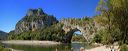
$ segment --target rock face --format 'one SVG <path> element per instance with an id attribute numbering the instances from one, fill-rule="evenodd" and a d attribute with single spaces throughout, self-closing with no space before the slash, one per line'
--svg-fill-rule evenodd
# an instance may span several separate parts
<path id="1" fill-rule="evenodd" d="M 85 23 L 84 26 L 82 26 L 77 23 L 75 24 L 75 22 L 73 22 L 74 24 L 71 24 L 70 20 L 62 20 L 64 21 L 60 21 L 64 24 L 63 29 L 64 30 L 66 34 L 64 38 L 66 41 L 64 42 L 69 43 L 70 43 L 74 32 L 76 31 L 80 31 L 84 37 L 87 42 L 90 43 L 92 40 L 95 34 L 96 34 L 95 31 L 94 26 L 95 28 L 95 24 L 91 23 Z M 86 22 L 86 21 L 85 20 L 85 22 Z"/>
<path id="2" fill-rule="evenodd" d="M 0 31 L 0 40 L 1 40 L 5 39 L 8 34 L 6 32 Z"/>
<path id="3" fill-rule="evenodd" d="M 56 18 L 54 16 L 46 14 L 46 12 L 45 14 L 41 8 L 37 8 L 39 9 L 29 9 L 28 12 L 25 17 L 24 17 L 19 21 L 18 22 L 15 27 L 15 33 L 18 33 L 16 34 L 23 32 L 29 31 L 33 31 L 43 29 L 48 26 L 50 26 L 58 22 Z"/>

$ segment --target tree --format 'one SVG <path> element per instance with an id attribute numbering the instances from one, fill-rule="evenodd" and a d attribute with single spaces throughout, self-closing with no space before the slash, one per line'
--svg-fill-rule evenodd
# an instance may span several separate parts
<path id="1" fill-rule="evenodd" d="M 120 37 L 121 37 L 119 41 L 121 41 L 123 43 L 128 43 L 128 37 L 127 39 L 128 33 L 128 22 L 127 24 L 128 20 L 128 14 L 127 16 L 128 12 L 128 0 L 100 0 L 99 5 L 97 8 L 98 13 L 99 11 L 99 15 L 101 15 L 103 17 L 109 18 L 108 19 L 109 22 L 108 23 L 109 32 L 111 35 L 114 30 L 111 28 L 115 28 L 119 29 L 119 30 L 121 33 Z"/>

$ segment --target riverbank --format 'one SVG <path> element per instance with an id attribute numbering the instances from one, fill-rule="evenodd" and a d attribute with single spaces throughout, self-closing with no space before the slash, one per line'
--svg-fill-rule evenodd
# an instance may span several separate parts
<path id="1" fill-rule="evenodd" d="M 47 46 L 55 45 L 62 44 L 60 42 L 50 41 L 44 41 L 32 40 L 9 40 L 7 41 L 1 41 L 1 43 L 10 44 L 25 45 L 34 45 Z"/>
<path id="2" fill-rule="evenodd" d="M 6 49 L 4 45 L 0 43 L 0 51 L 11 51 L 11 49 L 7 48 Z"/>

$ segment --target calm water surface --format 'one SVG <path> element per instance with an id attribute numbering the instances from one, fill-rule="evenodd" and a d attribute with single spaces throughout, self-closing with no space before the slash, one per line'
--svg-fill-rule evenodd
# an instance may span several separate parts
<path id="1" fill-rule="evenodd" d="M 4 44 L 6 47 L 19 50 L 28 51 L 79 51 L 80 47 L 86 47 L 86 44 L 84 43 L 73 43 L 69 44 L 64 44 L 53 46 L 37 46 L 23 45 L 16 45 L 8 44 Z M 71 50 L 72 49 L 74 50 Z"/>

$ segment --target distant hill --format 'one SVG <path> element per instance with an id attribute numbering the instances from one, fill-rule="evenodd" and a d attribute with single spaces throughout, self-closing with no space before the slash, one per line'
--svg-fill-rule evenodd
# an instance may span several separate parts
<path id="1" fill-rule="evenodd" d="M 4 32 L 0 30 L 0 40 L 1 40 L 5 39 L 8 34 L 9 33 Z"/>

